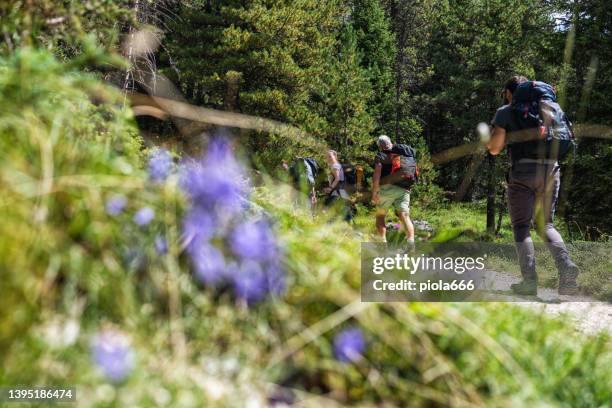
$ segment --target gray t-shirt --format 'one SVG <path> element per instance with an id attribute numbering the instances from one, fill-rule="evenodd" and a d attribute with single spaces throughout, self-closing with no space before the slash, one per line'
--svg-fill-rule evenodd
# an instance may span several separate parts
<path id="1" fill-rule="evenodd" d="M 516 131 L 521 129 L 516 122 L 512 108 L 510 104 L 498 108 L 493 118 L 491 123 L 495 126 L 497 126 L 506 130 L 506 132 L 511 132 Z"/>
<path id="2" fill-rule="evenodd" d="M 331 165 L 331 169 L 338 169 L 339 171 L 339 180 L 341 184 L 344 180 L 345 182 L 345 178 L 342 166 L 340 163 L 335 163 Z M 329 180 L 330 184 L 332 183 L 334 179 L 333 174 L 330 174 Z"/>
<path id="3" fill-rule="evenodd" d="M 331 165 L 331 169 L 338 169 L 339 171 L 339 183 L 337 187 L 337 190 L 332 191 L 331 195 L 335 196 L 339 195 L 345 198 L 346 193 L 344 190 L 344 184 L 345 178 L 342 166 L 340 163 L 335 163 Z M 334 178 L 333 173 L 330 173 L 329 177 L 329 181 L 330 187 L 333 182 Z M 337 192 L 339 191 L 340 193 Z"/>
<path id="4" fill-rule="evenodd" d="M 523 129 L 518 125 L 510 104 L 498 108 L 491 123 L 495 126 L 502 128 L 507 132 L 506 141 L 507 142 L 511 161 L 522 160 L 534 160 L 545 164 L 552 163 L 556 163 L 556 159 L 547 158 L 545 153 L 538 154 L 538 153 L 542 147 L 539 140 L 533 140 L 517 142 L 510 142 L 508 133 L 518 131 Z M 546 150 L 542 150 L 544 153 Z"/>

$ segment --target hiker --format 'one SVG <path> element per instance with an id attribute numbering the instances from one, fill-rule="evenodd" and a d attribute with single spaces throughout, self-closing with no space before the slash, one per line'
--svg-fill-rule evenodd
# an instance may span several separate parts
<path id="1" fill-rule="evenodd" d="M 379 151 L 376 155 L 375 160 L 372 190 L 372 202 L 377 206 L 376 215 L 376 227 L 378 235 L 382 242 L 386 242 L 386 229 L 385 218 L 389 209 L 393 208 L 406 235 L 409 245 L 414 246 L 414 227 L 409 217 L 410 201 L 410 188 L 415 183 L 418 176 L 418 170 L 415 159 L 415 152 L 410 146 L 402 144 L 394 145 L 388 136 L 380 135 L 377 141 Z"/>
<path id="2" fill-rule="evenodd" d="M 498 109 L 492 121 L 493 130 L 487 146 L 490 153 L 497 156 L 508 143 L 511 166 L 507 174 L 507 194 L 511 221 L 523 280 L 519 283 L 511 285 L 513 292 L 522 295 L 537 295 L 537 276 L 535 266 L 535 252 L 530 230 L 536 204 L 541 206 L 541 214 L 535 217 L 538 233 L 547 244 L 552 255 L 559 273 L 558 293 L 564 295 L 574 294 L 578 292 L 576 280 L 579 270 L 570 258 L 562 237 L 553 225 L 553 221 L 560 183 L 560 169 L 558 161 L 573 144 L 573 136 L 570 123 L 556 101 L 555 90 L 549 85 L 541 82 L 529 81 L 523 76 L 513 76 L 504 84 L 503 95 L 505 105 Z"/>
<path id="3" fill-rule="evenodd" d="M 330 169 L 329 180 L 329 186 L 323 189 L 323 192 L 328 195 L 324 203 L 325 207 L 329 208 L 335 204 L 338 200 L 342 200 L 344 209 L 345 216 L 344 217 L 347 222 L 352 222 L 353 217 L 350 200 L 350 197 L 345 188 L 346 180 L 343 166 L 340 163 L 338 159 L 338 153 L 333 150 L 328 150 L 326 156 L 326 161 Z"/>
<path id="4" fill-rule="evenodd" d="M 292 165 L 288 167 L 289 177 L 292 184 L 298 194 L 298 198 L 296 199 L 296 203 L 302 203 L 301 199 L 304 195 L 308 195 L 308 204 L 314 215 L 314 211 L 317 201 L 315 189 L 316 181 L 319 174 L 320 168 L 315 159 L 308 157 L 296 157 Z M 281 163 L 282 168 L 286 168 L 286 160 Z"/>

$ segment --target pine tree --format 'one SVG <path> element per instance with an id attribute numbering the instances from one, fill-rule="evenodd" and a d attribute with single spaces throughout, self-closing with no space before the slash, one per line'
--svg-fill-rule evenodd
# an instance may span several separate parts
<path id="1" fill-rule="evenodd" d="M 561 95 L 564 109 L 578 128 L 578 136 L 582 136 L 579 129 L 581 125 L 600 125 L 603 129 L 612 125 L 610 91 L 612 87 L 612 3 L 604 0 L 583 1 L 585 2 L 565 1 L 557 2 L 555 13 L 557 26 L 552 34 L 553 45 L 546 62 L 551 66 L 563 65 Z M 609 186 L 612 182 L 612 143 L 599 131 L 580 138 L 575 157 L 570 157 L 568 165 L 564 166 L 564 175 L 559 208 L 559 215 L 565 219 L 569 232 L 577 234 L 579 239 L 600 239 L 604 233 L 612 229 L 612 222 L 609 215 L 612 210 L 612 194 Z M 586 184 L 583 175 L 589 175 Z"/>
<path id="2" fill-rule="evenodd" d="M 421 87 L 432 74 L 432 64 L 429 57 L 428 48 L 435 21 L 432 10 L 435 0 L 386 0 L 385 7 L 391 19 L 392 27 L 396 40 L 396 57 L 394 63 L 394 78 L 393 101 L 394 110 L 393 133 L 396 138 L 404 137 L 407 141 L 412 141 L 421 137 L 421 131 L 423 120 L 422 113 L 418 108 L 420 104 L 419 94 L 423 92 Z"/>
<path id="3" fill-rule="evenodd" d="M 372 88 L 368 78 L 368 71 L 360 66 L 361 58 L 357 45 L 357 35 L 351 24 L 346 24 L 339 36 L 338 54 L 332 57 L 329 70 L 324 82 L 324 94 L 322 107 L 327 123 L 326 138 L 332 146 L 349 157 L 361 156 L 371 140 L 370 134 L 373 128 L 373 120 L 368 110 L 368 103 L 372 95 Z"/>
<path id="4" fill-rule="evenodd" d="M 474 0 L 464 0 L 460 2 L 438 1 L 434 4 L 432 19 L 436 22 L 429 41 L 423 53 L 432 67 L 432 75 L 419 87 L 419 103 L 414 106 L 414 112 L 427 124 L 425 130 L 429 147 L 434 152 L 465 144 L 476 139 L 475 129 L 478 122 L 489 122 L 497 107 L 501 105 L 500 92 L 504 82 L 511 74 L 521 74 L 534 78 L 541 62 L 541 54 L 548 46 L 547 34 L 553 29 L 550 9 L 546 4 L 535 0 L 526 1 L 512 0 L 492 0 L 485 2 Z M 441 166 L 441 182 L 454 191 L 465 181 L 465 169 L 468 165 L 469 157 Z M 477 177 L 471 185 L 479 188 L 481 174 L 485 180 L 486 175 L 476 172 Z M 464 197 L 470 199 L 471 188 Z"/>
<path id="5" fill-rule="evenodd" d="M 396 54 L 395 36 L 391 29 L 391 24 L 387 15 L 379 0 L 353 0 L 349 3 L 352 10 L 350 17 L 355 30 L 356 42 L 361 55 L 361 66 L 366 68 L 372 90 L 372 96 L 369 102 L 369 111 L 375 119 L 377 132 L 390 133 L 392 129 L 394 118 L 394 72 L 393 68 Z"/>
<path id="6" fill-rule="evenodd" d="M 304 118 L 303 108 L 307 104 L 319 76 L 323 75 L 327 55 L 335 40 L 335 31 L 340 21 L 334 0 L 318 1 L 314 0 L 284 1 L 255 0 L 248 2 L 211 0 L 195 2 L 191 4 L 181 3 L 179 20 L 173 25 L 166 41 L 167 48 L 165 73 L 179 84 L 190 101 L 199 105 L 231 110 L 289 122 L 300 125 Z"/>

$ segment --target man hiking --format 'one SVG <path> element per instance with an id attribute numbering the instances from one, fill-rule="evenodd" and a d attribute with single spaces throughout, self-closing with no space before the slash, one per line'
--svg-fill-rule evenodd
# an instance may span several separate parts
<path id="1" fill-rule="evenodd" d="M 410 187 L 416 180 L 418 174 L 416 164 L 414 151 L 410 146 L 401 144 L 394 145 L 388 136 L 380 135 L 377 141 L 379 151 L 376 155 L 375 160 L 372 190 L 372 202 L 377 206 L 376 217 L 376 226 L 377 232 L 382 242 L 386 242 L 386 229 L 385 218 L 389 209 L 393 208 L 400 221 L 402 227 L 405 232 L 408 243 L 412 246 L 414 242 L 414 227 L 409 217 L 410 201 Z"/>
<path id="2" fill-rule="evenodd" d="M 295 196 L 293 199 L 295 205 L 303 205 L 305 200 L 304 199 L 307 195 L 308 199 L 308 205 L 314 217 L 314 212 L 317 201 L 316 198 L 315 185 L 320 171 L 320 167 L 314 158 L 308 157 L 303 157 L 297 156 L 294 160 L 290 167 L 284 159 L 281 164 L 281 168 L 288 171 L 290 181 L 294 188 Z"/>
<path id="3" fill-rule="evenodd" d="M 511 286 L 514 293 L 521 295 L 537 295 L 537 280 L 534 245 L 530 235 L 530 229 L 536 205 L 542 209 L 536 216 L 537 232 L 546 243 L 554 258 L 559 274 L 558 293 L 564 295 L 576 294 L 578 290 L 576 280 L 579 270 L 570 258 L 562 237 L 553 225 L 553 220 L 560 183 L 560 169 L 558 161 L 566 145 L 573 142 L 573 136 L 570 125 L 556 101 L 556 94 L 551 86 L 542 82 L 530 81 L 521 76 L 514 76 L 505 83 L 503 91 L 505 105 L 498 109 L 492 121 L 493 130 L 487 148 L 492 155 L 498 155 L 507 143 L 511 164 L 507 177 L 507 191 L 509 210 L 523 281 Z"/>

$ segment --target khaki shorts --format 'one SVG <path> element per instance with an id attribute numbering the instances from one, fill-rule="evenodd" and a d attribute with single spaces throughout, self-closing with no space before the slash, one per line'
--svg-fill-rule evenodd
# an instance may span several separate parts
<path id="1" fill-rule="evenodd" d="M 400 187 L 393 185 L 382 185 L 380 188 L 380 195 L 379 193 L 380 201 L 376 208 L 383 211 L 392 208 L 397 211 L 402 212 L 409 213 L 410 207 L 410 192 Z"/>

